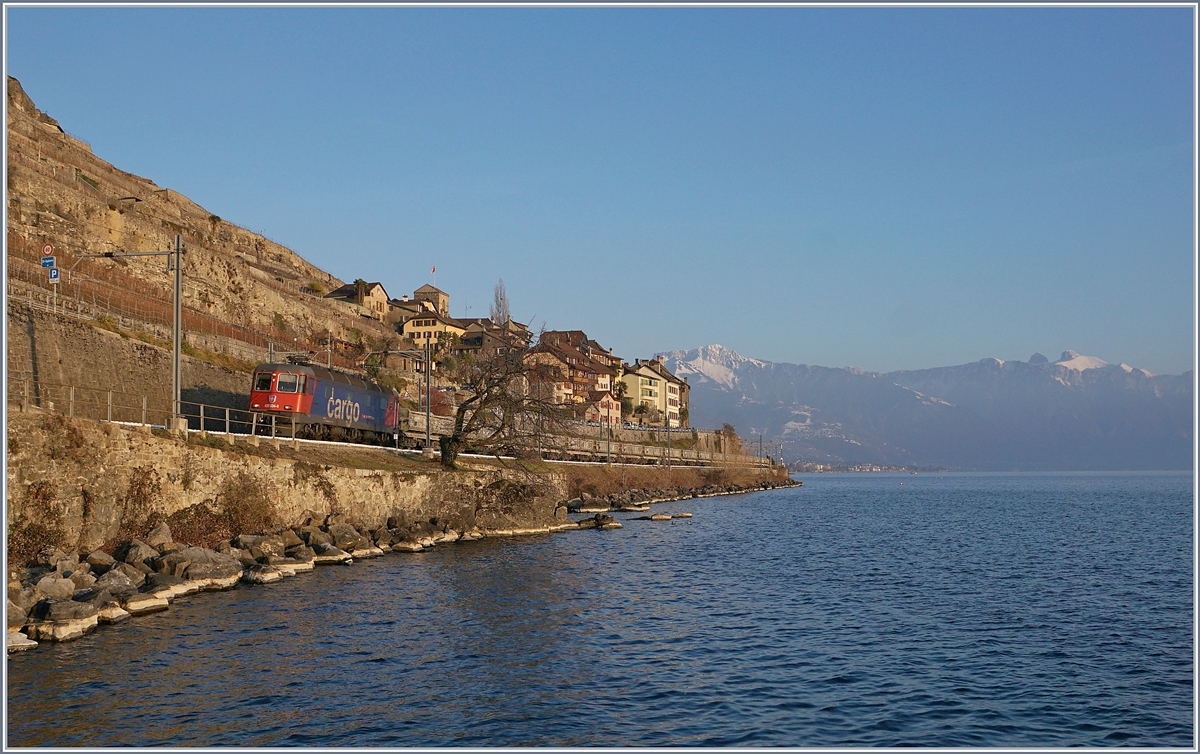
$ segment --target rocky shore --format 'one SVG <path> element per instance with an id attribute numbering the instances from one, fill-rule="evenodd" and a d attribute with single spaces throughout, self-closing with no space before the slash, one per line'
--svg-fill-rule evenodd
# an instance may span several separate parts
<path id="1" fill-rule="evenodd" d="M 458 531 L 435 518 L 413 523 L 390 517 L 384 525 L 374 529 L 338 514 L 307 513 L 299 525 L 269 533 L 237 535 L 212 549 L 175 542 L 168 524 L 160 521 L 144 538 L 123 541 L 110 553 L 100 549 L 74 555 L 52 547 L 41 550 L 33 562 L 9 574 L 7 601 L 7 649 L 9 653 L 38 646 L 38 642 L 74 640 L 94 631 L 102 625 L 119 623 L 139 615 L 168 609 L 173 600 L 203 591 L 232 589 L 240 584 L 257 585 L 270 584 L 324 565 L 351 565 L 355 560 L 378 557 L 390 552 L 413 553 L 448 543 L 495 537 L 587 529 L 615 529 L 623 526 L 609 515 L 613 512 L 649 511 L 649 504 L 801 485 L 791 479 L 748 485 L 709 485 L 699 488 L 634 489 L 602 496 L 583 495 L 560 503 L 555 510 L 555 524 L 533 528 Z M 639 519 L 660 520 L 691 517 L 691 513 L 656 514 Z M 577 521 L 568 517 L 570 513 L 594 513 Z"/>

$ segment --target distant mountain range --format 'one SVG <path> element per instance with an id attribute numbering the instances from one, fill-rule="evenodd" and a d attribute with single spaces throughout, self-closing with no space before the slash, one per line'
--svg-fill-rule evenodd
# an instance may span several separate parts
<path id="1" fill-rule="evenodd" d="M 691 385 L 690 418 L 692 426 L 715 427 L 731 422 L 745 439 L 762 435 L 784 442 L 785 459 L 827 463 L 939 466 L 962 470 L 1104 470 L 1191 469 L 1193 454 L 1193 372 L 1177 376 L 1160 375 L 1068 351 L 1056 363 L 1037 353 L 1027 362 L 986 359 L 965 365 L 886 373 L 771 362 L 745 357 L 718 344 L 662 354 L 667 366 Z"/>

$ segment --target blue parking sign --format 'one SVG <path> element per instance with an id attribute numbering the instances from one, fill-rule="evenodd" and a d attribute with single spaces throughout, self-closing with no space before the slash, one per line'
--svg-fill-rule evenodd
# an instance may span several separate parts
<path id="1" fill-rule="evenodd" d="M 50 267 L 49 270 L 49 279 L 52 281 L 57 281 L 60 276 L 60 269 L 56 267 Z"/>

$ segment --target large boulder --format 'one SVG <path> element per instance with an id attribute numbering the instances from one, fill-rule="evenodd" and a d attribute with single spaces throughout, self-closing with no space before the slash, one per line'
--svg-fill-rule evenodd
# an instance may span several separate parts
<path id="1" fill-rule="evenodd" d="M 105 589 L 110 587 L 123 588 L 123 587 L 136 588 L 141 582 L 134 584 L 133 579 L 125 572 L 115 568 L 99 577 L 93 587 L 93 589 Z M 139 573 L 142 581 L 144 581 L 144 577 Z"/>
<path id="2" fill-rule="evenodd" d="M 165 572 L 185 580 L 224 580 L 238 575 L 243 567 L 239 559 L 230 554 L 198 547 L 189 547 L 175 551 L 163 556 L 160 561 L 166 568 Z"/>
<path id="3" fill-rule="evenodd" d="M 84 570 L 76 570 L 70 574 L 69 578 L 75 585 L 77 589 L 86 589 L 92 586 L 97 581 L 96 577 Z"/>
<path id="4" fill-rule="evenodd" d="M 27 611 L 41 598 L 34 586 L 23 586 L 18 590 L 9 590 L 9 599 Z"/>
<path id="5" fill-rule="evenodd" d="M 161 521 L 150 531 L 146 537 L 146 543 L 151 547 L 161 551 L 164 545 L 173 544 L 172 534 L 169 527 L 165 521 Z"/>
<path id="6" fill-rule="evenodd" d="M 7 627 L 10 629 L 18 629 L 25 624 L 27 617 L 27 613 L 25 609 L 8 599 L 7 604 Z"/>
<path id="7" fill-rule="evenodd" d="M 329 534 L 316 526 L 305 526 L 300 529 L 299 535 L 311 548 L 318 544 L 332 544 L 333 541 Z"/>
<path id="8" fill-rule="evenodd" d="M 139 615 L 168 609 L 170 604 L 168 598 L 160 594 L 135 592 L 134 594 L 121 600 L 121 605 L 123 609 L 132 615 Z"/>
<path id="9" fill-rule="evenodd" d="M 75 594 L 74 601 L 90 603 L 97 608 L 98 623 L 107 624 L 119 623 L 129 619 L 132 615 L 121 607 L 119 599 L 127 599 L 138 593 L 131 588 L 120 589 L 120 596 L 115 595 L 106 588 L 84 590 Z"/>
<path id="10" fill-rule="evenodd" d="M 134 587 L 138 587 L 144 583 L 147 574 L 144 570 L 136 568 L 126 563 L 120 563 L 107 573 L 119 572 L 127 576 Z"/>
<path id="11" fill-rule="evenodd" d="M 262 535 L 239 534 L 231 539 L 231 545 L 239 549 L 248 550 L 254 547 L 258 547 L 266 537 Z"/>
<path id="12" fill-rule="evenodd" d="M 41 578 L 36 585 L 37 591 L 47 598 L 61 600 L 69 600 L 77 589 L 76 583 L 67 578 L 62 577 L 56 573 L 52 573 Z"/>
<path id="13" fill-rule="evenodd" d="M 313 561 L 316 565 L 321 565 L 342 563 L 346 563 L 352 561 L 352 556 L 348 553 L 332 545 L 318 544 L 313 548 L 315 553 Z"/>
<path id="14" fill-rule="evenodd" d="M 264 556 L 282 556 L 286 550 L 285 538 L 281 535 L 270 535 L 263 540 L 259 547 Z"/>
<path id="15" fill-rule="evenodd" d="M 37 554 L 34 561 L 38 565 L 46 566 L 50 569 L 54 569 L 59 561 L 69 557 L 67 553 L 56 547 L 52 546 L 48 546 L 41 549 Z"/>
<path id="16" fill-rule="evenodd" d="M 185 580 L 181 577 L 166 573 L 157 573 L 147 578 L 146 582 L 140 590 L 147 593 L 172 592 L 174 587 L 182 585 Z"/>
<path id="17" fill-rule="evenodd" d="M 224 581 L 231 578 L 236 579 L 243 570 L 242 564 L 234 559 L 229 561 L 206 563 L 194 563 L 189 565 L 183 576 L 190 580 Z"/>
<path id="18" fill-rule="evenodd" d="M 106 605 L 117 604 L 117 600 L 108 588 L 104 587 L 94 587 L 90 589 L 81 590 L 74 595 L 73 600 L 79 602 L 87 603 L 92 605 L 99 609 Z"/>
<path id="19" fill-rule="evenodd" d="M 104 574 L 116 564 L 116 560 L 110 555 L 100 550 L 94 550 L 87 555 L 86 561 L 91 567 L 91 572 L 98 576 Z"/>
<path id="20" fill-rule="evenodd" d="M 66 621 L 84 619 L 95 616 L 98 611 L 95 605 L 85 602 L 80 602 L 70 599 L 64 600 L 46 599 L 37 603 L 30 614 L 35 618 L 44 621 Z"/>
<path id="21" fill-rule="evenodd" d="M 116 555 L 118 559 L 127 564 L 136 566 L 159 556 L 159 552 L 145 543 L 139 540 L 132 540 L 123 544 L 118 550 Z"/>
<path id="22" fill-rule="evenodd" d="M 241 576 L 241 580 L 245 583 L 252 584 L 267 584 L 276 582 L 283 578 L 283 572 L 278 568 L 274 566 L 260 564 L 247 568 Z"/>
<path id="23" fill-rule="evenodd" d="M 353 525 L 342 523 L 335 523 L 328 526 L 328 532 L 335 546 L 344 551 L 350 551 L 356 549 L 364 543 L 361 533 Z"/>
<path id="24" fill-rule="evenodd" d="M 315 555 L 315 550 L 302 544 L 291 548 L 286 551 L 286 556 L 291 559 L 301 562 L 311 562 Z"/>
<path id="25" fill-rule="evenodd" d="M 128 575 L 115 568 L 95 581 L 96 585 L 90 589 L 89 593 L 107 592 L 120 602 L 129 599 L 138 593 L 138 588 L 146 578 L 139 573 L 142 578 L 135 585 Z M 84 602 L 95 602 L 87 598 Z M 79 594 L 76 594 L 76 599 L 79 599 Z"/>
<path id="26" fill-rule="evenodd" d="M 303 541 L 292 529 L 285 529 L 281 534 L 284 550 L 286 550 L 296 546 L 303 545 Z"/>
<path id="27" fill-rule="evenodd" d="M 164 553 L 164 556 L 154 561 L 154 569 L 157 573 L 161 574 L 165 573 L 181 577 L 185 569 L 190 565 L 190 561 L 185 559 L 173 558 L 168 559 L 168 556 L 179 551 L 175 550 Z"/>
<path id="28" fill-rule="evenodd" d="M 32 614 L 39 622 L 28 623 L 26 630 L 30 637 L 36 640 L 65 641 L 78 638 L 94 630 L 98 623 L 98 609 L 92 604 L 70 600 L 61 600 L 47 599 L 35 604 Z"/>
<path id="29" fill-rule="evenodd" d="M 54 564 L 54 570 L 64 577 L 69 577 L 73 572 L 79 568 L 79 560 L 77 555 L 71 554 L 71 555 L 61 558 Z"/>

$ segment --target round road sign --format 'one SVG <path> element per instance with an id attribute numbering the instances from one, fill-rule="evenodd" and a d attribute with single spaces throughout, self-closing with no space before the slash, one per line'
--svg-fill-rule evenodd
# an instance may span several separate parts
<path id="1" fill-rule="evenodd" d="M 54 246 L 48 243 L 43 246 L 42 252 L 43 250 L 43 255 L 48 256 L 53 255 L 54 251 Z"/>

